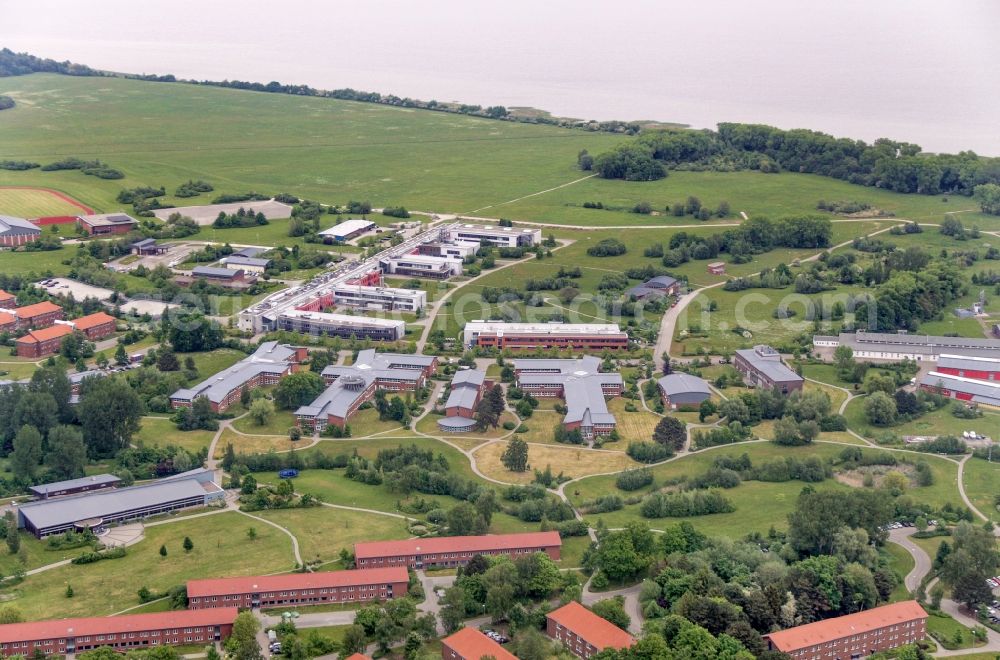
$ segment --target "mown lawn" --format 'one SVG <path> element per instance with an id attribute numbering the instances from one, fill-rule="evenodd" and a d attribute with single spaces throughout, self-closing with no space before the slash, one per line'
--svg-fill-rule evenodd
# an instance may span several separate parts
<path id="1" fill-rule="evenodd" d="M 249 415 L 243 416 L 233 422 L 232 426 L 237 430 L 247 434 L 264 435 L 278 435 L 287 436 L 289 428 L 296 425 L 296 420 L 291 410 L 283 410 L 277 409 L 271 416 L 264 425 L 259 425 Z"/>
<path id="2" fill-rule="evenodd" d="M 177 446 L 194 453 L 209 446 L 214 435 L 213 431 L 202 430 L 182 431 L 177 428 L 173 421 L 165 417 L 146 416 L 142 418 L 140 432 L 135 436 L 136 440 L 141 441 L 148 446 L 156 446 L 165 447 L 171 445 Z"/>
<path id="3" fill-rule="evenodd" d="M 546 445 L 530 444 L 528 453 L 529 469 L 524 472 L 512 472 L 502 465 L 500 458 L 506 447 L 506 442 L 496 442 L 477 449 L 475 455 L 479 469 L 485 474 L 495 479 L 509 483 L 529 483 L 534 479 L 533 470 L 543 470 L 549 465 L 554 473 L 562 473 L 568 477 L 580 477 L 598 473 L 620 470 L 639 465 L 622 451 L 593 450 L 582 447 L 563 445 Z"/>
<path id="4" fill-rule="evenodd" d="M 622 450 L 626 447 L 628 441 L 650 441 L 654 430 L 661 418 L 654 414 L 645 410 L 640 400 L 630 400 L 619 397 L 608 400 L 608 409 L 616 417 L 616 427 L 623 441 Z M 626 403 L 631 403 L 637 408 L 637 412 L 625 412 Z"/>
<path id="5" fill-rule="evenodd" d="M 128 549 L 127 557 L 79 566 L 70 565 L 28 577 L 22 584 L 0 591 L 7 603 L 19 608 L 28 620 L 47 618 L 107 615 L 138 604 L 137 590 L 142 586 L 161 593 L 189 579 L 270 573 L 290 570 L 294 564 L 289 538 L 278 530 L 254 521 L 236 512 L 227 512 L 145 528 L 146 539 Z M 191 537 L 195 548 L 186 554 L 181 545 L 185 536 Z M 257 539 L 251 542 L 245 533 L 250 526 L 257 530 Z M 65 598 L 66 585 L 73 585 L 74 598 Z M 167 546 L 168 556 L 162 558 L 158 552 L 161 545 Z"/>
<path id="6" fill-rule="evenodd" d="M 998 416 L 988 414 L 976 419 L 969 420 L 956 418 L 950 411 L 950 404 L 938 410 L 927 413 L 916 419 L 907 422 L 886 427 L 878 427 L 870 424 L 864 414 L 864 403 L 867 397 L 859 397 L 849 402 L 844 412 L 849 427 L 856 432 L 867 437 L 876 437 L 881 434 L 888 432 L 900 438 L 906 435 L 917 436 L 960 435 L 964 431 L 974 431 L 990 437 L 997 437 Z"/>
<path id="7" fill-rule="evenodd" d="M 244 352 L 228 348 L 221 348 L 210 351 L 185 353 L 179 353 L 178 357 L 182 364 L 189 356 L 193 358 L 200 380 L 209 378 L 221 371 L 230 367 L 247 356 Z"/>
<path id="8" fill-rule="evenodd" d="M 74 205 L 47 191 L 39 190 L 31 190 L 0 187 L 0 213 L 12 216 L 26 218 L 34 218 L 44 216 L 76 215 L 83 212 L 79 206 Z"/>
<path id="9" fill-rule="evenodd" d="M 996 454 L 992 463 L 975 457 L 968 459 L 965 464 L 963 473 L 965 490 L 967 495 L 979 511 L 995 522 L 1000 519 L 1000 514 L 997 509 L 997 499 L 1000 494 L 1000 450 L 994 450 Z"/>
<path id="10" fill-rule="evenodd" d="M 318 507 L 265 511 L 255 513 L 288 529 L 298 540 L 302 557 L 305 561 L 318 560 L 332 560 L 337 558 L 342 548 L 352 551 L 354 542 L 404 539 L 410 537 L 405 519 L 320 506 Z"/>
<path id="11" fill-rule="evenodd" d="M 886 543 L 884 549 L 889 559 L 889 567 L 899 578 L 898 583 L 890 596 L 890 601 L 894 602 L 909 599 L 911 596 L 904 583 L 904 579 L 915 566 L 915 561 L 908 551 L 902 547 L 893 543 Z"/>
<path id="12" fill-rule="evenodd" d="M 216 446 L 215 458 L 221 458 L 225 451 L 228 444 L 232 444 L 236 453 L 242 454 L 266 453 L 272 449 L 278 452 L 285 452 L 308 445 L 312 440 L 307 437 L 295 442 L 291 441 L 287 436 L 257 435 L 240 434 L 230 429 L 225 429 Z"/>

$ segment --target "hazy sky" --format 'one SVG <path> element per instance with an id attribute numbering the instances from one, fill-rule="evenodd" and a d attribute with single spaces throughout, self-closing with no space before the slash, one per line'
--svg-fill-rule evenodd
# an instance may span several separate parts
<path id="1" fill-rule="evenodd" d="M 918 142 L 929 150 L 971 149 L 1000 156 L 1000 2 L 993 0 L 946 1 L 903 0 L 630 2 L 508 0 L 490 3 L 451 0 L 334 2 L 298 0 L 129 0 L 0 0 L 0 46 L 113 70 L 174 74 L 184 77 L 306 83 L 323 88 L 350 87 L 427 99 L 541 107 L 557 114 L 596 119 L 657 119 L 710 127 L 719 121 L 761 121 L 785 127 L 806 127 L 869 140 L 883 135 Z"/>

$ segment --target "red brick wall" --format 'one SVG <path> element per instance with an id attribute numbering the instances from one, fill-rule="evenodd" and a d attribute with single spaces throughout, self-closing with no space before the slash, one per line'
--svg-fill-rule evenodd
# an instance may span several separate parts
<path id="1" fill-rule="evenodd" d="M 85 336 L 90 340 L 97 340 L 108 336 L 114 333 L 116 329 L 116 321 L 110 321 L 104 324 L 87 328 L 84 332 Z"/>
<path id="2" fill-rule="evenodd" d="M 330 588 L 324 594 L 317 588 L 280 591 L 269 591 L 257 593 L 258 599 L 263 607 L 290 605 L 307 605 L 321 603 L 338 603 L 361 602 L 397 598 L 407 595 L 408 582 L 393 582 L 386 590 L 383 583 L 356 586 L 352 589 L 348 587 Z M 252 608 L 254 600 L 252 592 L 242 594 L 231 594 L 189 599 L 188 609 L 206 609 L 226 607 Z M 377 587 L 372 590 L 366 587 Z"/>

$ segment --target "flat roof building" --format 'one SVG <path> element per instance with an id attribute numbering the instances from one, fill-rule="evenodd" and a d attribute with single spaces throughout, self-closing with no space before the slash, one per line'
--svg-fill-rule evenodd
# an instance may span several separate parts
<path id="1" fill-rule="evenodd" d="M 704 379 L 686 373 L 672 373 L 659 379 L 658 386 L 665 406 L 671 409 L 676 409 L 680 407 L 696 407 L 711 397 L 711 391 L 708 384 Z"/>
<path id="2" fill-rule="evenodd" d="M 359 568 L 370 568 L 388 566 L 403 566 L 411 568 L 464 566 L 474 555 L 493 556 L 514 556 L 545 552 L 554 560 L 559 560 L 562 542 L 557 531 L 490 535 L 418 538 L 406 540 L 356 543 L 354 547 L 356 563 Z"/>
<path id="3" fill-rule="evenodd" d="M 340 337 L 347 339 L 370 339 L 376 341 L 395 341 L 405 338 L 405 321 L 361 316 L 301 310 L 289 310 L 277 315 L 277 329 L 312 335 L 320 335 Z"/>
<path id="4" fill-rule="evenodd" d="M 183 508 L 206 505 L 224 499 L 224 492 L 213 480 L 213 472 L 200 468 L 150 483 L 126 488 L 105 489 L 100 491 L 31 502 L 18 507 L 18 524 L 39 538 L 67 531 L 99 530 L 112 523 L 143 518 Z"/>
<path id="5" fill-rule="evenodd" d="M 406 567 L 375 568 L 377 569 L 287 574 L 193 580 L 187 581 L 188 608 L 193 609 L 228 607 L 252 608 L 333 603 L 359 602 L 397 598 L 406 594 L 409 578 Z"/>
<path id="6" fill-rule="evenodd" d="M 383 272 L 387 274 L 411 277 L 419 277 L 442 280 L 462 273 L 463 263 L 461 259 L 442 256 L 434 256 L 415 254 L 408 254 L 396 257 L 388 257 L 380 260 L 380 266 Z"/>
<path id="7" fill-rule="evenodd" d="M 619 350 L 628 348 L 628 335 L 616 324 L 534 323 L 514 323 L 495 321 L 474 320 L 466 323 L 463 332 L 463 342 L 468 347 L 477 347 L 516 350 L 533 350 L 539 348 L 550 348 L 580 350 Z"/>
<path id="8" fill-rule="evenodd" d="M 121 480 L 117 476 L 109 474 L 100 474 L 79 478 L 31 486 L 27 489 L 38 499 L 43 499 L 94 491 L 117 487 Z"/>
<path id="9" fill-rule="evenodd" d="M 350 240 L 377 227 L 376 223 L 365 219 L 359 219 L 355 218 L 345 220 L 327 229 L 320 231 L 318 235 L 331 237 L 335 240 L 343 242 Z"/>
<path id="10" fill-rule="evenodd" d="M 458 224 L 448 228 L 444 232 L 447 241 L 457 243 L 476 243 L 482 245 L 493 245 L 503 247 L 530 247 L 541 242 L 541 229 L 533 229 L 493 226 L 465 224 Z"/>
<path id="11" fill-rule="evenodd" d="M 191 406 L 195 398 L 202 396 L 208 397 L 214 411 L 220 412 L 225 410 L 239 399 L 243 388 L 253 388 L 258 386 L 275 384 L 283 377 L 297 371 L 308 356 L 306 348 L 295 347 L 271 341 L 262 343 L 254 353 L 230 367 L 191 387 L 178 390 L 171 395 L 171 406 L 175 408 Z"/>
<path id="12" fill-rule="evenodd" d="M 787 654 L 794 658 L 832 660 L 836 658 L 860 658 L 923 640 L 926 636 L 926 622 L 928 615 L 914 599 L 873 608 L 868 610 L 798 626 L 763 636 L 769 650 L 776 650 Z"/>
<path id="13" fill-rule="evenodd" d="M 813 337 L 813 344 L 818 347 L 833 347 L 844 345 L 853 349 L 855 359 L 877 359 L 897 361 L 907 359 L 922 362 L 936 362 L 942 354 L 965 357 L 987 357 L 1000 358 L 1000 339 L 934 336 L 902 333 L 883 333 L 859 331 L 855 333 L 842 333 L 837 336 L 817 335 Z"/>
<path id="14" fill-rule="evenodd" d="M 586 659 L 607 648 L 616 649 L 630 648 L 636 641 L 633 636 L 575 601 L 569 603 L 546 615 L 546 634 L 551 638 L 562 643 L 570 652 L 579 657 Z"/>
<path id="15" fill-rule="evenodd" d="M 77 216 L 77 224 L 89 235 L 125 234 L 133 230 L 138 224 L 136 220 L 125 213 L 117 212 L 117 213 L 82 215 Z"/>
<path id="16" fill-rule="evenodd" d="M 41 229 L 37 226 L 25 219 L 17 217 L 5 215 L 0 215 L 0 246 L 9 247 L 17 247 L 37 240 L 41 234 Z"/>
<path id="17" fill-rule="evenodd" d="M 751 349 L 742 349 L 735 352 L 733 364 L 734 368 L 743 375 L 744 382 L 749 386 L 770 389 L 776 388 L 784 393 L 802 389 L 804 379 L 784 364 L 778 351 L 768 345 L 759 345 Z"/>
<path id="18" fill-rule="evenodd" d="M 441 641 L 442 647 L 442 660 L 483 660 L 483 658 L 492 658 L 496 660 L 519 660 L 515 656 L 505 649 L 498 643 L 477 629 L 468 627 L 464 627 Z"/>
<path id="19" fill-rule="evenodd" d="M 379 353 L 372 349 L 360 351 L 354 365 L 333 365 L 325 367 L 321 374 L 329 386 L 313 402 L 296 410 L 295 415 L 299 426 L 320 432 L 330 425 L 344 427 L 351 416 L 366 402 L 372 399 L 377 390 L 398 391 L 412 391 L 422 387 L 428 377 L 436 371 L 437 357 L 411 354 Z"/>
<path id="20" fill-rule="evenodd" d="M 176 610 L 164 612 L 26 622 L 0 625 L 0 649 L 4 657 L 15 655 L 33 657 L 39 653 L 43 655 L 70 655 L 105 646 L 121 651 L 164 645 L 204 645 L 222 641 L 230 636 L 238 611 L 236 607 L 209 610 Z"/>
<path id="21" fill-rule="evenodd" d="M 427 291 L 387 287 L 345 284 L 333 288 L 333 300 L 335 304 L 367 309 L 384 310 L 397 310 L 409 312 L 416 312 L 424 308 L 427 303 Z"/>
<path id="22" fill-rule="evenodd" d="M 233 254 L 222 259 L 222 263 L 225 265 L 226 269 L 233 270 L 241 270 L 257 274 L 263 274 L 273 261 L 271 259 L 258 257 L 249 257 Z"/>
<path id="23" fill-rule="evenodd" d="M 593 356 L 586 356 L 578 360 L 568 359 L 518 359 L 513 361 L 518 387 L 535 397 L 557 397 L 566 400 L 567 411 L 562 424 L 568 430 L 578 430 L 585 439 L 610 435 L 616 426 L 616 419 L 608 409 L 605 397 L 620 396 L 624 386 L 620 373 L 600 373 L 601 360 Z"/>

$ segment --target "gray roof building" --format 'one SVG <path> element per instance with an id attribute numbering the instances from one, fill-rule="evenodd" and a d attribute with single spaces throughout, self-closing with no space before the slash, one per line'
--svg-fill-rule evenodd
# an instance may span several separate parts
<path id="1" fill-rule="evenodd" d="M 1000 382 L 973 379 L 931 371 L 920 378 L 919 383 L 922 388 L 933 390 L 940 388 L 955 393 L 960 393 L 969 396 L 963 397 L 953 397 L 985 405 L 1000 407 Z"/>
<path id="2" fill-rule="evenodd" d="M 38 497 L 43 498 L 84 490 L 91 490 L 114 487 L 121 481 L 119 477 L 109 474 L 100 474 L 80 478 L 42 484 L 29 487 L 29 491 Z"/>
<path id="3" fill-rule="evenodd" d="M 459 408 L 471 411 L 477 404 L 486 375 L 483 371 L 470 369 L 457 371 L 451 383 L 451 389 L 445 405 L 445 409 Z"/>
<path id="4" fill-rule="evenodd" d="M 664 398 L 671 406 L 699 404 L 711 396 L 711 391 L 706 381 L 701 378 L 686 373 L 672 373 L 659 379 L 658 384 Z"/>
<path id="5" fill-rule="evenodd" d="M 243 272 L 242 270 L 205 266 L 197 266 L 192 269 L 192 275 L 195 277 L 205 277 L 219 279 L 231 279 L 236 277 Z"/>
<path id="6" fill-rule="evenodd" d="M 181 388 L 171 395 L 171 400 L 177 402 L 189 402 L 199 396 L 206 396 L 213 404 L 222 405 L 229 395 L 257 377 L 267 374 L 277 378 L 286 373 L 297 359 L 298 350 L 288 345 L 280 345 L 275 341 L 262 343 L 255 352 L 232 366 L 189 388 Z"/>
<path id="7" fill-rule="evenodd" d="M 127 488 L 106 489 L 95 493 L 88 493 L 28 503 L 18 507 L 19 526 L 24 527 L 39 537 L 81 527 L 97 527 L 119 521 L 137 519 L 190 506 L 202 505 L 224 497 L 224 491 L 214 483 L 212 471 L 197 469 L 167 479 Z"/>
<path id="8" fill-rule="evenodd" d="M 782 362 L 781 357 L 777 350 L 767 345 L 758 345 L 751 349 L 743 349 L 735 351 L 734 366 L 744 377 L 744 381 L 751 386 L 772 388 L 777 387 L 782 390 L 801 389 L 804 379 Z"/>
<path id="9" fill-rule="evenodd" d="M 267 251 L 267 248 L 259 247 L 245 247 L 233 253 L 232 256 L 238 256 L 251 258 L 255 257 L 260 254 Z"/>
<path id="10" fill-rule="evenodd" d="M 937 336 L 901 333 L 881 333 L 860 331 L 856 333 L 842 333 L 836 337 L 818 335 L 813 338 L 814 346 L 849 346 L 855 352 L 855 357 L 896 360 L 911 359 L 918 361 L 936 361 L 941 353 L 969 357 L 1000 357 L 1000 339 Z"/>
<path id="11" fill-rule="evenodd" d="M 564 424 L 578 424 L 583 428 L 615 426 L 615 416 L 609 412 L 605 398 L 608 393 L 620 393 L 623 387 L 623 381 L 620 373 L 603 373 L 599 371 L 601 360 L 593 355 L 577 359 L 518 359 L 513 361 L 518 380 L 518 386 L 528 391 L 546 391 L 561 387 L 567 408 Z"/>
<path id="12" fill-rule="evenodd" d="M 224 259 L 227 269 L 233 270 L 233 266 L 240 266 L 266 269 L 271 263 L 272 259 L 240 256 L 233 254 Z"/>
<path id="13" fill-rule="evenodd" d="M 0 236 L 10 236 L 39 235 L 42 229 L 25 219 L 13 216 L 4 215 L 0 215 Z"/>
<path id="14" fill-rule="evenodd" d="M 455 374 L 451 383 L 452 389 L 459 385 L 470 384 L 478 387 L 482 386 L 486 378 L 486 372 L 475 369 L 460 369 Z"/>

